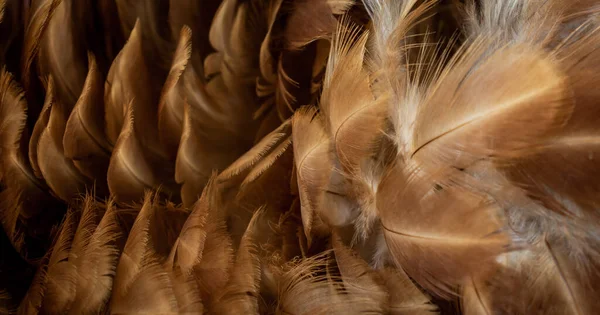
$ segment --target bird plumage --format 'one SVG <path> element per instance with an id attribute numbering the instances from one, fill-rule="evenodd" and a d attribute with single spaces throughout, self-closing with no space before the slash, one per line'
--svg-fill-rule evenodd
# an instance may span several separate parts
<path id="1" fill-rule="evenodd" d="M 405 314 L 598 314 L 600 262 L 596 160 L 597 134 L 598 1 L 520 0 L 234 0 L 136 1 L 0 0 L 0 218 L 11 258 L 0 262 L 0 313 L 37 314 L 343 314 L 366 313 Z M 6 269 L 28 277 L 16 285 Z"/>

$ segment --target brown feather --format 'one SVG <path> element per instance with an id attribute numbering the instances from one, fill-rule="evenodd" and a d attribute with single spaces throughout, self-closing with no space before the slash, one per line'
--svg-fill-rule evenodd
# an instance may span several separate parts
<path id="1" fill-rule="evenodd" d="M 81 94 L 67 122 L 63 138 L 63 143 L 64 153 L 67 158 L 72 159 L 74 164 L 81 173 L 90 178 L 96 180 L 96 187 L 98 193 L 102 194 L 101 188 L 106 185 L 106 173 L 108 169 L 108 164 L 112 147 L 107 140 L 104 131 L 104 105 L 103 100 L 104 90 L 104 82 L 94 56 L 90 53 L 88 56 L 89 71 Z"/>

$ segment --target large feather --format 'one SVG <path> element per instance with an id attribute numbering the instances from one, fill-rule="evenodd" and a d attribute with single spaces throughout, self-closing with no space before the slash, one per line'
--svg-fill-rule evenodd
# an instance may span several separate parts
<path id="1" fill-rule="evenodd" d="M 442 295 L 450 293 L 454 285 L 462 283 L 473 273 L 478 274 L 491 268 L 494 257 L 504 252 L 511 241 L 500 231 L 503 225 L 498 207 L 484 196 L 466 190 L 455 184 L 445 182 L 444 178 L 455 177 L 442 171 L 434 176 L 403 165 L 399 161 L 382 180 L 377 193 L 377 208 L 379 212 L 388 246 L 395 262 L 422 286 Z M 428 261 L 425 266 L 420 261 Z"/>

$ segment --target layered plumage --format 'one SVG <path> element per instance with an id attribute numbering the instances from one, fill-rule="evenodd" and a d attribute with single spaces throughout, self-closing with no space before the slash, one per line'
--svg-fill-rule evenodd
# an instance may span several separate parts
<path id="1" fill-rule="evenodd" d="M 597 166 L 597 92 L 600 37 L 596 1 L 522 0 L 423 1 L 411 0 L 228 0 L 144 1 L 0 0 L 0 219 L 4 231 L 0 272 L 0 313 L 39 314 L 344 314 L 365 313 L 398 314 L 595 314 L 599 312 L 600 238 Z"/>

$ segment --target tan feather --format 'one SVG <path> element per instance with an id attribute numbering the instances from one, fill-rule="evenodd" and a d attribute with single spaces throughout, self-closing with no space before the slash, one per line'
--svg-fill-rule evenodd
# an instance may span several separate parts
<path id="1" fill-rule="evenodd" d="M 158 115 L 158 127 L 160 132 L 161 140 L 166 147 L 169 154 L 175 155 L 182 134 L 183 116 L 183 110 L 185 95 L 179 91 L 183 79 L 182 75 L 188 66 L 192 51 L 192 31 L 188 26 L 184 25 L 180 32 L 178 44 L 174 54 L 170 72 L 163 87 L 159 104 Z"/>
<path id="2" fill-rule="evenodd" d="M 210 212 L 207 217 L 205 229 L 206 237 L 202 254 L 202 258 L 199 263 L 194 266 L 194 272 L 201 295 L 202 300 L 205 306 L 209 306 L 218 293 L 222 291 L 227 284 L 230 276 L 229 275 L 234 259 L 231 236 L 228 234 L 224 215 L 221 208 L 217 202 L 210 206 Z M 210 190 L 206 191 L 207 196 L 211 195 Z"/>
<path id="3" fill-rule="evenodd" d="M 198 56 L 192 58 L 193 65 L 196 71 L 202 70 L 202 60 L 212 49 L 210 45 L 208 36 L 212 20 L 220 4 L 220 1 L 207 1 L 189 0 L 185 1 L 169 0 L 169 21 L 171 26 L 172 36 L 175 39 L 180 33 L 180 31 L 184 25 L 188 25 L 192 31 L 193 54 Z"/>
<path id="4" fill-rule="evenodd" d="M 87 73 L 86 64 L 87 60 L 86 49 L 82 40 L 84 36 L 81 28 L 74 24 L 73 7 L 72 0 L 60 0 L 53 14 L 50 16 L 47 28 L 43 34 L 39 56 L 39 66 L 44 76 L 49 75 L 53 78 L 55 98 L 65 106 L 68 110 L 72 109 L 81 93 Z"/>
<path id="5" fill-rule="evenodd" d="M 318 222 L 322 219 L 327 220 L 332 218 L 321 218 L 320 213 L 323 209 L 323 203 L 330 179 L 333 166 L 330 155 L 330 140 L 326 133 L 322 116 L 318 113 L 316 109 L 311 107 L 305 107 L 296 112 L 292 120 L 292 140 L 294 148 L 294 157 L 296 167 L 303 225 L 306 236 L 310 245 L 313 233 L 319 234 L 323 232 L 317 230 L 313 232 L 313 228 L 318 226 Z M 330 223 L 333 224 L 337 223 L 337 220 Z"/>
<path id="6" fill-rule="evenodd" d="M 106 185 L 106 175 L 112 147 L 108 142 L 104 130 L 104 103 L 103 105 L 104 85 L 103 78 L 96 62 L 96 58 L 90 53 L 88 56 L 89 71 L 81 94 L 67 122 L 63 139 L 63 143 L 64 153 L 67 158 L 72 159 L 74 164 L 81 173 L 90 178 L 96 180 L 98 189 Z M 96 192 L 101 193 L 100 189 Z"/>
<path id="7" fill-rule="evenodd" d="M 159 96 L 159 86 L 164 82 L 153 73 L 143 47 L 143 29 L 139 20 L 135 25 L 127 42 L 111 66 L 105 87 L 105 112 L 106 132 L 109 142 L 115 145 L 127 118 L 127 105 L 131 103 L 136 114 L 136 131 L 141 145 L 146 147 L 146 151 L 161 158 L 165 155 L 158 136 L 157 123 L 157 115 Z"/>
<path id="8" fill-rule="evenodd" d="M 343 314 L 360 310 L 357 308 L 353 308 L 352 300 L 346 300 L 336 287 L 333 281 L 340 281 L 340 276 L 326 272 L 330 252 L 325 252 L 316 256 L 298 261 L 285 266 L 286 268 L 280 271 L 278 275 L 278 297 L 277 314 Z"/>
<path id="9" fill-rule="evenodd" d="M 63 313 L 67 311 L 75 296 L 75 288 L 76 271 L 72 264 L 68 259 L 76 229 L 77 221 L 79 217 L 74 211 L 68 211 L 55 244 L 48 262 L 47 272 L 45 276 L 45 288 L 41 308 L 41 312 L 46 313 Z"/>
<path id="10" fill-rule="evenodd" d="M 328 122 L 327 128 L 336 153 L 344 174 L 352 184 L 352 193 L 360 207 L 360 215 L 356 224 L 356 235 L 366 240 L 377 218 L 377 213 L 374 203 L 377 184 L 380 176 L 378 161 L 372 158 L 383 134 L 383 130 L 385 126 L 386 103 L 385 97 L 375 100 L 370 87 L 370 77 L 364 68 L 366 45 L 368 38 L 368 32 L 360 33 L 358 26 L 350 24 L 346 18 L 341 20 L 332 41 L 332 46 L 326 70 L 320 105 Z"/>
<path id="11" fill-rule="evenodd" d="M 572 105 L 566 85 L 566 79 L 553 62 L 542 52 L 530 47 L 508 47 L 495 51 L 481 63 L 478 60 L 487 53 L 486 38 L 472 44 L 458 63 L 451 65 L 446 72 L 442 74 L 418 110 L 414 132 L 407 131 L 406 136 L 413 137 L 408 144 L 408 153 L 411 157 L 426 162 L 448 161 L 458 167 L 466 167 L 474 159 L 492 155 L 496 160 L 531 154 L 531 145 L 537 143 L 547 137 L 551 131 L 565 123 L 571 113 Z M 527 75 L 515 80 L 512 75 L 516 69 L 527 69 Z M 528 126 L 524 131 L 517 133 L 505 131 L 516 129 L 520 126 Z M 485 133 L 476 133 L 472 130 L 480 130 L 485 125 Z M 502 87 L 493 87 L 495 82 L 502 82 Z M 447 109 L 452 108 L 452 114 L 448 116 Z M 442 99 L 452 99 L 444 103 Z M 443 145 L 448 140 L 449 146 Z M 446 106 L 439 106 L 440 102 Z"/>
<path id="12" fill-rule="evenodd" d="M 595 104 L 598 94 L 593 87 L 598 81 L 594 75 L 600 56 L 595 48 L 600 37 L 596 24 L 590 32 L 575 31 L 573 40 L 554 52 L 558 56 L 561 66 L 565 70 L 575 102 L 573 113 L 564 128 L 559 129 L 553 137 L 536 144 L 537 154 L 521 160 L 507 169 L 508 176 L 517 184 L 525 189 L 532 198 L 540 201 L 545 207 L 558 213 L 574 215 L 580 218 L 597 218 L 597 193 L 600 188 L 595 179 L 598 172 L 595 162 L 598 147 L 597 108 Z"/>
<path id="13" fill-rule="evenodd" d="M 448 295 L 454 286 L 467 280 L 470 274 L 484 272 L 493 266 L 492 262 L 495 257 L 505 251 L 511 240 L 500 231 L 503 225 L 497 206 L 482 196 L 466 190 L 455 184 L 445 182 L 443 178 L 458 177 L 457 175 L 449 175 L 442 170 L 438 174 L 428 175 L 398 162 L 383 179 L 377 193 L 377 207 L 384 230 L 386 241 L 395 263 L 402 268 L 423 287 L 441 295 Z M 419 261 L 428 261 L 425 266 Z"/>
<path id="14" fill-rule="evenodd" d="M 190 206 L 194 204 L 202 192 L 213 170 L 218 170 L 226 161 L 220 160 L 221 154 L 207 148 L 211 145 L 203 141 L 207 139 L 201 136 L 193 126 L 197 124 L 194 119 L 194 109 L 186 103 L 184 106 L 184 115 L 183 130 L 177 156 L 175 168 L 175 180 L 182 185 L 181 192 L 182 200 L 186 206 Z"/>
<path id="15" fill-rule="evenodd" d="M 41 136 L 47 128 L 49 121 L 51 110 L 52 97 L 46 97 L 43 106 L 35 124 L 29 141 L 29 149 L 28 153 L 29 157 L 29 161 L 34 173 L 38 178 L 43 179 L 43 176 L 39 167 L 38 158 L 38 146 Z"/>
<path id="16" fill-rule="evenodd" d="M 144 148 L 139 139 L 135 130 L 133 106 L 130 104 L 128 110 L 125 124 L 116 144 L 111 158 L 107 175 L 108 186 L 112 195 L 114 195 L 118 202 L 135 202 L 141 199 L 146 189 L 150 189 L 159 185 L 159 179 L 157 178 L 151 165 L 146 158 Z"/>
<path id="17" fill-rule="evenodd" d="M 26 249 L 22 247 L 23 243 L 30 241 L 27 237 L 41 237 L 42 241 L 40 245 L 47 241 L 49 230 L 55 222 L 57 214 L 62 216 L 61 207 L 47 193 L 47 187 L 44 182 L 36 178 L 27 158 L 26 150 L 28 138 L 26 127 L 26 117 L 27 105 L 22 92 L 10 74 L 4 68 L 0 74 L 0 134 L 2 161 L 0 169 L 0 176 L 3 186 L 3 190 L 0 194 L 0 216 L 4 230 L 15 248 L 23 255 L 27 256 Z"/>
<path id="18" fill-rule="evenodd" d="M 177 313 L 177 302 L 173 292 L 172 285 L 168 274 L 153 257 L 150 246 L 150 237 L 149 232 L 151 220 L 157 210 L 157 199 L 151 193 L 147 193 L 144 198 L 144 203 L 136 219 L 119 260 L 116 271 L 113 287 L 113 293 L 110 305 L 111 312 L 120 313 L 140 312 L 149 311 L 163 313 Z"/>
<path id="19" fill-rule="evenodd" d="M 565 248 L 553 241 L 547 239 L 529 249 L 509 254 L 501 258 L 502 268 L 498 274 L 485 278 L 477 278 L 465 287 L 463 294 L 463 307 L 465 314 L 494 314 L 500 312 L 514 314 L 595 314 L 600 306 L 596 298 L 599 288 L 595 279 L 598 266 L 596 256 L 572 257 L 565 253 Z M 516 294 L 519 298 L 515 299 Z"/>
<path id="20" fill-rule="evenodd" d="M 44 297 L 46 285 L 46 276 L 48 265 L 48 261 L 51 254 L 51 251 L 45 255 L 41 261 L 40 266 L 36 272 L 30 285 L 27 292 L 21 301 L 17 310 L 17 314 L 22 315 L 35 315 L 40 313 L 40 311 Z"/>
<path id="21" fill-rule="evenodd" d="M 70 310 L 70 314 L 90 314 L 106 308 L 113 286 L 113 279 L 122 247 L 119 242 L 126 231 L 119 225 L 118 212 L 113 202 L 109 201 L 106 205 L 106 210 L 100 221 L 95 229 L 89 237 L 89 241 L 81 253 L 80 262 L 77 267 L 79 272 L 76 284 L 76 294 L 75 299 Z"/>
<path id="22" fill-rule="evenodd" d="M 68 117 L 70 112 L 66 106 L 59 100 L 55 98 L 53 78 L 48 81 L 46 98 L 50 100 L 45 103 L 49 108 L 45 109 L 50 112 L 49 114 L 48 123 L 40 136 L 37 146 L 37 155 L 40 172 L 48 185 L 59 198 L 69 203 L 81 194 L 84 193 L 88 180 L 76 169 L 71 160 L 65 157 L 63 150 L 63 138 Z"/>
<path id="23" fill-rule="evenodd" d="M 282 155 L 286 153 L 290 147 L 291 143 L 291 137 L 289 137 L 281 142 L 278 146 L 274 148 L 272 152 L 270 153 L 263 159 L 257 163 L 244 180 L 241 185 L 243 187 L 253 182 L 260 176 L 264 173 L 276 163 Z"/>
<path id="24" fill-rule="evenodd" d="M 36 78 L 34 73 L 36 69 L 32 68 L 40 49 L 43 37 L 57 8 L 60 4 L 62 0 L 44 0 L 29 8 L 32 13 L 30 19 L 26 24 L 26 34 L 25 32 L 23 47 L 24 55 L 22 59 L 21 69 L 23 74 L 23 86 L 28 92 L 33 90 L 33 82 Z"/>
<path id="25" fill-rule="evenodd" d="M 378 313 L 383 313 L 386 308 L 389 298 L 383 280 L 380 275 L 370 268 L 368 264 L 344 245 L 338 235 L 333 234 L 332 239 L 332 245 L 335 255 L 336 262 L 342 278 L 345 292 L 356 308 L 356 310 L 360 309 Z"/>
<path id="26" fill-rule="evenodd" d="M 294 1 L 293 6 L 292 13 L 289 18 L 285 31 L 285 37 L 291 49 L 298 49 L 316 40 L 323 39 L 328 39 L 335 30 L 337 23 L 335 15 L 343 14 L 346 11 L 354 4 L 353 0 L 304 0 L 300 1 Z"/>
<path id="27" fill-rule="evenodd" d="M 254 240 L 256 231 L 256 225 L 264 210 L 258 209 L 254 214 L 241 241 L 236 257 L 235 263 L 231 271 L 231 275 L 227 284 L 213 306 L 212 311 L 218 314 L 230 313 L 247 314 L 258 314 L 259 306 L 259 300 L 261 272 L 261 263 L 257 251 L 257 245 Z"/>
<path id="28" fill-rule="evenodd" d="M 291 133 L 291 120 L 285 120 L 280 126 L 264 137 L 243 155 L 234 162 L 226 169 L 219 174 L 218 181 L 224 181 L 244 172 L 263 160 L 273 153 L 276 155 L 283 153 L 275 149 L 282 144 Z"/>
<path id="29" fill-rule="evenodd" d="M 388 308 L 389 313 L 397 315 L 420 314 L 437 314 L 437 307 L 431 302 L 429 297 L 418 288 L 411 280 L 402 269 L 387 267 L 378 271 L 384 281 L 389 295 Z"/>

